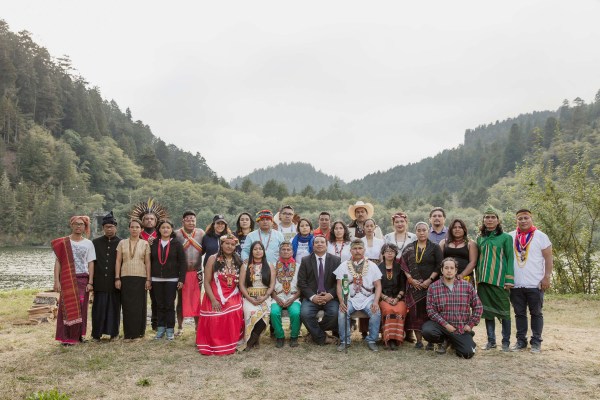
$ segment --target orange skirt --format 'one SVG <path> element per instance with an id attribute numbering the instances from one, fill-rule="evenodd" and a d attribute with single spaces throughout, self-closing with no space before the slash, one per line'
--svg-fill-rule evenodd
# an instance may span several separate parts
<path id="1" fill-rule="evenodd" d="M 406 316 L 408 310 L 404 301 L 399 302 L 393 306 L 385 301 L 380 301 L 379 305 L 381 310 L 383 329 L 383 339 L 386 346 L 389 340 L 395 340 L 401 343 L 404 341 L 404 324 Z"/>

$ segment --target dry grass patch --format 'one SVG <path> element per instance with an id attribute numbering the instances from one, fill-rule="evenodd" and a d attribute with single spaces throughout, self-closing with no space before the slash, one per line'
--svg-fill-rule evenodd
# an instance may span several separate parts
<path id="1" fill-rule="evenodd" d="M 2 297 L 0 308 L 0 398 L 23 398 L 35 392 L 55 389 L 76 399 L 145 399 L 149 398 L 208 399 L 316 399 L 344 397 L 373 398 L 404 397 L 418 399 L 531 399 L 594 398 L 600 388 L 600 357 L 595 345 L 600 339 L 600 301 L 596 298 L 551 296 L 546 300 L 543 354 L 488 352 L 478 351 L 473 360 L 460 360 L 451 353 L 441 356 L 405 345 L 399 351 L 372 353 L 356 339 L 347 354 L 337 353 L 335 346 L 319 347 L 304 342 L 297 348 L 276 349 L 268 337 L 261 338 L 261 349 L 225 357 L 204 357 L 196 353 L 193 326 L 188 326 L 183 336 L 171 343 L 152 341 L 150 334 L 143 340 L 129 343 L 121 340 L 92 343 L 66 348 L 61 347 L 53 340 L 54 326 L 50 324 L 35 326 L 12 326 L 11 321 L 22 319 L 33 297 L 33 292 L 12 292 Z M 485 328 L 479 325 L 476 329 L 476 340 L 480 345 L 485 343 Z"/>

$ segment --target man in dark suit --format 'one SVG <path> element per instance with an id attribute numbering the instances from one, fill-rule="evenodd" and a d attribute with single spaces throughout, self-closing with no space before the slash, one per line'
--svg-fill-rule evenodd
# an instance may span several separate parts
<path id="1" fill-rule="evenodd" d="M 313 245 L 313 253 L 303 258 L 301 262 L 298 274 L 298 286 L 301 291 L 303 298 L 301 306 L 301 319 L 315 342 L 320 345 L 333 343 L 333 339 L 326 336 L 325 331 L 330 330 L 337 332 L 337 321 L 339 306 L 336 296 L 336 278 L 333 272 L 341 263 L 340 257 L 327 253 L 327 239 L 322 235 L 315 235 Z M 324 316 L 320 322 L 317 319 L 317 314 L 320 310 L 324 311 Z"/>

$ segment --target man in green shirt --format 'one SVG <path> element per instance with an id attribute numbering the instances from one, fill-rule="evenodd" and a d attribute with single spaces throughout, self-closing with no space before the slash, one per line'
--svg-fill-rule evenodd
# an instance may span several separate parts
<path id="1" fill-rule="evenodd" d="M 490 207 L 484 213 L 479 236 L 477 242 L 479 253 L 477 265 L 477 282 L 478 294 L 483 305 L 483 318 L 485 319 L 488 341 L 483 350 L 496 349 L 495 318 L 500 319 L 502 326 L 502 351 L 509 351 L 511 330 L 509 289 L 514 286 L 514 254 L 511 235 L 503 232 L 498 213 Z"/>

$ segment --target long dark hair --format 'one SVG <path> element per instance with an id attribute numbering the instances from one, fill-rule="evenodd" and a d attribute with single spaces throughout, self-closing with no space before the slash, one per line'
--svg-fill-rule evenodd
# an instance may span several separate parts
<path id="1" fill-rule="evenodd" d="M 235 234 L 238 238 L 239 237 L 243 234 L 242 229 L 240 225 L 240 220 L 241 216 L 246 215 L 249 217 L 250 221 L 250 231 L 254 230 L 255 223 L 253 217 L 247 212 L 242 212 L 238 217 L 236 223 L 236 230 Z"/>
<path id="2" fill-rule="evenodd" d="M 465 243 L 468 243 L 468 233 L 466 225 L 463 220 L 456 218 L 450 223 L 447 233 L 448 241 L 447 239 L 446 244 L 451 243 L 449 242 L 454 242 L 455 238 L 453 234 L 453 230 L 455 223 L 459 223 L 464 232 L 464 236 L 463 238 Z"/>
<path id="3" fill-rule="evenodd" d="M 261 274 L 261 279 L 263 284 L 268 287 L 270 286 L 271 274 L 271 270 L 269 265 L 267 261 L 267 257 L 265 247 L 261 241 L 256 241 L 251 244 L 249 253 L 249 257 L 247 262 L 246 277 L 245 281 L 246 287 L 252 287 L 252 278 L 250 272 L 249 274 L 250 267 L 254 262 L 253 250 L 256 245 L 260 246 L 263 251 L 262 263 Z"/>
<path id="4" fill-rule="evenodd" d="M 480 231 L 481 236 L 488 236 L 488 232 L 485 226 L 485 214 L 483 218 L 482 216 L 482 223 L 479 231 Z M 497 236 L 503 233 L 503 229 L 500 220 L 500 219 L 497 215 L 498 220 L 498 224 L 495 230 L 494 231 L 496 235 Z"/>
<path id="5" fill-rule="evenodd" d="M 219 245 L 219 249 L 216 255 L 215 264 L 214 262 L 213 270 L 217 272 L 222 270 L 225 266 L 225 257 L 223 251 L 223 246 Z M 239 274 L 240 268 L 243 262 L 239 254 L 234 250 L 232 257 L 232 262 Z"/>
<path id="6" fill-rule="evenodd" d="M 341 224 L 344 229 L 344 233 L 343 240 L 345 242 L 349 242 L 350 240 L 350 233 L 348 227 L 343 221 L 339 220 L 336 220 L 332 225 L 329 236 L 329 242 L 334 243 L 336 242 L 336 239 L 334 231 L 336 226 L 336 224 Z"/>
<path id="7" fill-rule="evenodd" d="M 219 234 L 216 233 L 214 227 L 215 223 L 213 222 L 208 226 L 205 232 L 206 235 L 214 237 L 219 237 L 224 234 L 231 233 L 228 223 L 226 221 L 222 221 L 226 224 L 225 225 L 224 231 Z"/>

